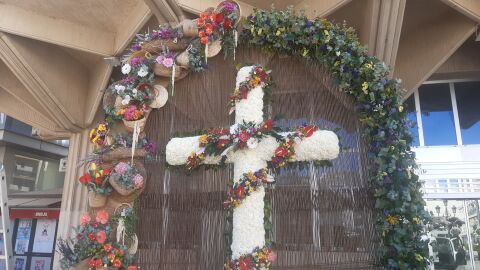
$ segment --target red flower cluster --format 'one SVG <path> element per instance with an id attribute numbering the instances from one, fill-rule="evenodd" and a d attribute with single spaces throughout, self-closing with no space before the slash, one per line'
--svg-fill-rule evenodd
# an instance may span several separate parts
<path id="1" fill-rule="evenodd" d="M 233 207 L 238 207 L 243 200 L 249 195 L 253 192 L 257 190 L 258 187 L 265 185 L 269 183 L 267 169 L 262 169 L 254 173 L 251 172 L 243 174 L 239 181 L 229 188 L 227 195 L 228 195 L 228 199 L 223 203 L 225 209 Z"/>
<path id="2" fill-rule="evenodd" d="M 263 87 L 267 87 L 270 83 L 271 79 L 269 75 L 270 70 L 266 70 L 260 66 L 255 66 L 250 73 L 250 75 L 245 81 L 241 82 L 238 88 L 234 90 L 233 94 L 230 98 L 230 104 L 229 102 L 230 110 L 231 114 L 234 110 L 235 104 L 239 101 L 248 97 L 249 92 L 258 86 Z"/>
<path id="3" fill-rule="evenodd" d="M 220 12 L 214 11 L 207 11 L 201 13 L 199 18 L 197 22 L 197 26 L 199 29 L 198 35 L 202 44 L 206 45 L 210 41 L 213 39 L 214 31 L 218 31 L 221 27 L 225 30 L 231 28 L 232 22 L 230 19 L 226 18 L 224 14 Z"/>
<path id="4" fill-rule="evenodd" d="M 200 166 L 205 159 L 205 155 L 203 152 L 197 155 L 197 153 L 193 152 L 187 159 L 187 161 L 186 166 L 187 170 L 192 170 Z"/>
<path id="5" fill-rule="evenodd" d="M 111 170 L 107 168 L 98 170 L 97 169 L 93 170 L 92 169 L 87 172 L 84 173 L 79 179 L 80 183 L 85 184 L 83 185 L 93 184 L 98 186 L 102 185 L 105 179 L 105 178 L 109 176 L 111 172 Z"/>
<path id="6" fill-rule="evenodd" d="M 245 255 L 241 256 L 237 259 L 228 261 L 225 265 L 225 270 L 247 270 L 262 269 L 266 269 L 271 266 L 271 263 L 276 260 L 276 255 L 269 246 L 265 246 L 262 248 L 257 248 L 250 254 Z"/>

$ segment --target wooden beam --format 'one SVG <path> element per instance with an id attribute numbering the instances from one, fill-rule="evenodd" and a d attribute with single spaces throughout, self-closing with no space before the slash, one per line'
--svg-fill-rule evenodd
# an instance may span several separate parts
<path id="1" fill-rule="evenodd" d="M 35 12 L 10 5 L 0 3 L 0 31 L 17 35 L 54 44 L 105 56 L 112 55 L 114 51 L 115 33 L 108 32 L 103 30 L 90 28 L 79 24 L 64 20 L 41 15 Z"/>
<path id="2" fill-rule="evenodd" d="M 147 6 L 148 6 L 159 22 L 161 22 L 165 21 L 174 24 L 174 23 L 178 23 L 180 21 L 179 17 L 175 14 L 174 10 L 170 7 L 170 4 L 165 0 L 143 0 Z"/>
<path id="3" fill-rule="evenodd" d="M 350 2 L 352 0 L 325 0 L 321 1 L 315 0 L 305 0 L 295 6 L 295 10 L 303 10 L 309 18 L 320 17 L 326 17 Z"/>
<path id="4" fill-rule="evenodd" d="M 219 0 L 200 0 L 202 1 L 196 0 L 177 0 L 178 5 L 184 10 L 191 13 L 198 14 L 202 12 L 211 7 L 215 7 L 221 2 L 223 1 Z M 245 3 L 240 1 L 235 1 L 240 5 L 242 16 L 248 16 L 249 14 L 253 13 L 254 6 Z"/>
<path id="5" fill-rule="evenodd" d="M 437 70 L 476 30 L 477 23 L 447 7 L 430 5 L 429 13 L 424 13 L 424 9 L 420 11 L 418 5 L 422 5 L 423 1 L 407 3 L 407 7 L 405 19 L 408 23 L 404 28 L 400 41 L 394 76 L 402 79 L 404 87 L 409 94 L 417 88 Z"/>
<path id="6" fill-rule="evenodd" d="M 476 0 L 442 0 L 443 2 L 461 13 L 473 20 L 480 23 L 480 1 Z"/>
<path id="7" fill-rule="evenodd" d="M 128 18 L 125 18 L 122 24 L 118 26 L 117 31 L 115 38 L 115 42 L 113 55 L 118 55 L 122 53 L 130 43 L 135 36 L 152 16 L 152 13 L 149 7 L 142 1 L 138 1 L 137 5 L 135 7 L 131 12 Z M 163 22 L 162 20 L 158 23 Z"/>

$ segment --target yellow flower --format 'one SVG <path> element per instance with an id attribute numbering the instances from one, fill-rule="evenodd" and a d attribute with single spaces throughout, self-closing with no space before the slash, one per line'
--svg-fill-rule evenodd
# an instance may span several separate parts
<path id="1" fill-rule="evenodd" d="M 97 167 L 95 163 L 91 163 L 90 168 L 91 170 L 96 171 L 97 169 Z"/>
<path id="2" fill-rule="evenodd" d="M 424 257 L 419 254 L 416 254 L 415 257 L 416 260 L 420 262 L 423 261 L 424 258 L 422 258 Z"/>
<path id="3" fill-rule="evenodd" d="M 398 112 L 402 112 L 404 109 L 404 107 L 403 106 L 399 106 L 398 110 L 400 111 Z"/>
<path id="4" fill-rule="evenodd" d="M 420 219 L 417 217 L 416 217 L 412 219 L 413 223 L 418 224 L 420 223 Z"/>
<path id="5" fill-rule="evenodd" d="M 98 130 L 101 131 L 105 131 L 106 130 L 106 126 L 104 124 L 100 124 L 98 127 Z"/>
<path id="6" fill-rule="evenodd" d="M 280 32 L 282 31 L 278 30 L 277 29 L 276 36 L 278 36 L 282 33 Z"/>
<path id="7" fill-rule="evenodd" d="M 208 135 L 203 135 L 201 136 L 200 136 L 199 140 L 200 144 L 207 144 L 208 140 Z"/>
<path id="8" fill-rule="evenodd" d="M 95 129 L 91 129 L 90 134 L 89 132 L 89 137 L 93 137 L 91 136 L 97 131 Z"/>
<path id="9" fill-rule="evenodd" d="M 368 90 L 367 92 L 368 88 L 368 83 L 367 82 L 363 82 L 362 85 L 362 91 L 366 94 L 368 94 Z"/>
<path id="10" fill-rule="evenodd" d="M 392 225 L 395 225 L 399 223 L 399 219 L 398 215 L 393 215 L 395 216 L 389 215 L 388 215 L 386 219 L 387 222 Z"/>

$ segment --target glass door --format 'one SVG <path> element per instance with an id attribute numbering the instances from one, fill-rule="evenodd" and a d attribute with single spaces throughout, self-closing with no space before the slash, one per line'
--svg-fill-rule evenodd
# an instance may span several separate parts
<path id="1" fill-rule="evenodd" d="M 435 270 L 461 270 L 466 269 L 471 270 L 480 269 L 479 255 L 480 249 L 480 214 L 479 201 L 475 200 L 453 200 L 427 200 L 427 207 L 432 217 L 431 223 L 427 225 L 427 229 L 429 237 L 429 244 L 430 258 L 433 264 Z"/>

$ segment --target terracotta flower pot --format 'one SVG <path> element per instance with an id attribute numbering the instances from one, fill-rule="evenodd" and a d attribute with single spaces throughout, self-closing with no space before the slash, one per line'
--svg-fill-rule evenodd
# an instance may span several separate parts
<path id="1" fill-rule="evenodd" d="M 107 200 L 107 196 L 105 196 L 105 195 L 93 192 L 89 192 L 88 195 L 89 206 L 93 208 L 99 208 L 105 206 Z"/>
<path id="2" fill-rule="evenodd" d="M 151 104 L 150 105 L 151 108 L 159 108 L 163 107 L 166 103 L 168 99 L 168 92 L 166 88 L 164 86 L 160 85 L 156 84 L 158 85 L 154 85 L 154 91 L 155 97 Z"/>

